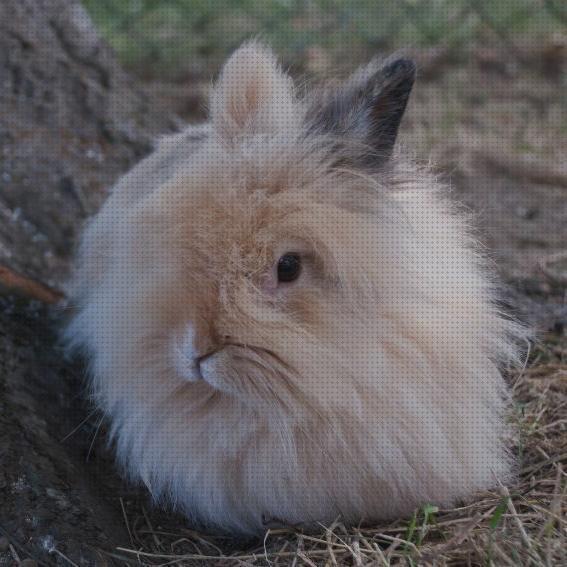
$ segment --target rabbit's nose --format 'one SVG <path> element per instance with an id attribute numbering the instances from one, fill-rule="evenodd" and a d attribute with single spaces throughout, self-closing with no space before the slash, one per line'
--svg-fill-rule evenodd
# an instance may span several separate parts
<path id="1" fill-rule="evenodd" d="M 222 346 L 217 346 L 211 347 L 209 349 L 194 357 L 194 368 L 199 378 L 203 378 L 201 370 L 201 365 L 208 359 L 222 349 Z"/>
<path id="2" fill-rule="evenodd" d="M 202 363 L 208 358 L 213 355 L 219 350 L 215 348 L 203 354 L 196 357 L 195 359 L 195 363 L 197 367 Z"/>
<path id="3" fill-rule="evenodd" d="M 205 362 L 209 358 L 224 348 L 227 344 L 231 344 L 232 336 L 224 334 L 226 335 L 221 335 L 222 340 L 221 344 L 214 346 L 210 346 L 210 347 L 194 357 L 194 365 L 195 371 L 199 378 L 203 378 L 201 370 L 201 364 Z"/>

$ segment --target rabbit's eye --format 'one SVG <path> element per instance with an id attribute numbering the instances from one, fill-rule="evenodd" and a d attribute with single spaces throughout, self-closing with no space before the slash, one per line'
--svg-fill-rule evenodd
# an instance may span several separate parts
<path id="1" fill-rule="evenodd" d="M 291 282 L 297 279 L 301 272 L 301 259 L 298 253 L 286 253 L 278 259 L 277 272 L 278 282 L 282 282 L 286 283 Z"/>

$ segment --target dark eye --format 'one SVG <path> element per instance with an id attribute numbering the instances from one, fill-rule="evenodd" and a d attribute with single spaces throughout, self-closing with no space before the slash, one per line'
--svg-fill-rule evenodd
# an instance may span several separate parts
<path id="1" fill-rule="evenodd" d="M 296 280 L 299 276 L 301 272 L 301 259 L 298 253 L 286 253 L 278 259 L 277 271 L 278 281 L 287 283 Z"/>

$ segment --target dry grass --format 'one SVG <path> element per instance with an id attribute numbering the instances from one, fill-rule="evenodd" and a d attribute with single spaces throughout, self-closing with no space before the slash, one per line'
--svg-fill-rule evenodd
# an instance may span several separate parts
<path id="1" fill-rule="evenodd" d="M 425 506 L 410 517 L 391 524 L 347 529 L 338 521 L 314 534 L 288 529 L 269 530 L 262 541 L 238 542 L 207 536 L 177 525 L 153 525 L 145 509 L 124 511 L 125 522 L 131 538 L 131 547 L 116 549 L 112 555 L 116 560 L 141 565 L 284 566 L 457 565 L 567 565 L 567 475 L 563 467 L 567 459 L 567 338 L 549 334 L 534 350 L 526 367 L 510 377 L 515 401 L 513 420 L 517 421 L 517 437 L 510 441 L 519 458 L 521 469 L 520 481 L 516 485 L 481 494 L 465 505 L 451 510 L 439 510 L 432 506 Z"/>

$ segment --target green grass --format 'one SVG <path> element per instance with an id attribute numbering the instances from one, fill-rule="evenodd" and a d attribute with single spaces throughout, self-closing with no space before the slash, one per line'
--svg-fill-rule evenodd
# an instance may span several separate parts
<path id="1" fill-rule="evenodd" d="M 269 42 L 290 63 L 301 66 L 311 48 L 320 48 L 336 61 L 348 56 L 350 60 L 366 57 L 368 52 L 406 47 L 426 47 L 448 45 L 457 50 L 465 50 L 472 42 L 484 45 L 491 42 L 510 44 L 539 43 L 554 32 L 564 30 L 567 14 L 558 0 L 503 0 L 497 3 L 490 0 L 284 0 L 236 0 L 230 1 L 178 0 L 83 0 L 84 4 L 102 33 L 114 48 L 125 65 L 138 71 L 162 78 L 178 78 L 196 73 L 202 75 L 214 72 L 227 54 L 245 39 L 258 36 Z"/>

